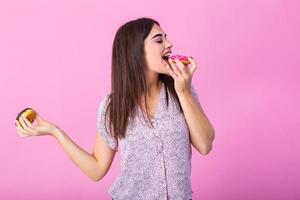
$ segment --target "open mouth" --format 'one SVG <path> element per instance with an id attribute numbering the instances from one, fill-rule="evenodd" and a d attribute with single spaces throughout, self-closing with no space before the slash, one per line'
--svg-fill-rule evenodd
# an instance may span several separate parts
<path id="1" fill-rule="evenodd" d="M 169 57 L 169 55 L 166 55 L 162 56 L 163 59 L 167 61 Z"/>
<path id="2" fill-rule="evenodd" d="M 163 56 L 162 58 L 163 62 L 167 65 L 170 65 L 168 60 L 169 58 L 169 56 Z"/>
<path id="3" fill-rule="evenodd" d="M 163 55 L 162 58 L 167 64 L 169 64 L 168 60 L 171 55 L 170 53 Z"/>

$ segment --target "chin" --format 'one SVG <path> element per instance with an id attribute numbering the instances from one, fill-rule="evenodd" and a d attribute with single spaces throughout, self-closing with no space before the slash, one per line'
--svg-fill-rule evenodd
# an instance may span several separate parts
<path id="1" fill-rule="evenodd" d="M 164 70 L 160 70 L 160 72 L 158 72 L 159 74 L 170 75 L 168 69 Z"/>
<path id="2" fill-rule="evenodd" d="M 162 60 L 161 64 L 160 62 L 161 68 L 160 66 L 161 72 L 161 73 L 166 74 L 170 73 L 167 71 L 169 71 L 167 67 L 165 66 L 169 65 L 166 61 Z"/>

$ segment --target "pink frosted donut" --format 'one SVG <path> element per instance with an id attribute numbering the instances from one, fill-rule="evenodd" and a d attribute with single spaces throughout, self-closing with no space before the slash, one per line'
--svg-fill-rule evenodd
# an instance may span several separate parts
<path id="1" fill-rule="evenodd" d="M 187 56 L 179 55 L 172 55 L 168 57 L 173 60 L 175 63 L 175 60 L 176 58 L 184 64 L 190 64 L 190 61 L 189 61 Z"/>

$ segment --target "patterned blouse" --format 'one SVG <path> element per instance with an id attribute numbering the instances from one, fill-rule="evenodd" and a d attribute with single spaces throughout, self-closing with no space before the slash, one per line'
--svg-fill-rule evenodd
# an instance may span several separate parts
<path id="1" fill-rule="evenodd" d="M 180 112 L 179 106 L 171 96 L 171 94 L 167 89 L 164 84 L 162 84 L 156 113 L 154 118 L 150 117 L 154 125 L 155 129 L 146 123 L 142 115 L 144 111 L 138 106 L 138 117 L 133 118 L 129 118 L 125 139 L 118 140 L 110 135 L 105 129 L 104 123 L 105 111 L 109 101 L 109 95 L 106 95 L 99 106 L 97 116 L 97 130 L 109 147 L 118 152 L 118 144 L 120 144 L 121 158 L 120 173 L 111 186 L 108 192 L 114 200 L 187 200 L 192 199 L 192 190 L 190 177 L 191 173 L 191 162 L 192 152 L 188 126 L 185 120 L 184 114 Z M 191 93 L 198 104 L 200 104 L 196 92 L 191 84 Z M 166 98 L 166 91 L 169 95 L 169 106 L 167 109 Z"/>

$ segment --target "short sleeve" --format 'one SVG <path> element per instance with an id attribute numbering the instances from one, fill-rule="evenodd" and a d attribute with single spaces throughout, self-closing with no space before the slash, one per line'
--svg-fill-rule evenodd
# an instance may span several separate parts
<path id="1" fill-rule="evenodd" d="M 197 92 L 196 91 L 194 88 L 194 87 L 191 83 L 190 87 L 191 89 L 191 93 L 194 99 L 197 103 L 199 106 L 200 104 L 200 103 Z"/>
<path id="2" fill-rule="evenodd" d="M 107 116 L 106 127 L 105 129 L 105 112 L 107 108 L 109 101 L 109 95 L 106 95 L 102 101 L 101 100 L 99 107 L 98 105 L 97 120 L 97 130 L 104 140 L 109 147 L 114 150 L 117 151 L 118 146 L 118 142 L 117 138 L 113 137 L 108 131 L 109 131 L 109 127 L 108 118 L 110 116 Z"/>

